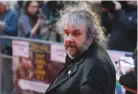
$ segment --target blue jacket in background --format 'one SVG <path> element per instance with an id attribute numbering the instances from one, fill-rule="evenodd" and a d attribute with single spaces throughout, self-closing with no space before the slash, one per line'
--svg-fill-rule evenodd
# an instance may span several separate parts
<path id="1" fill-rule="evenodd" d="M 24 12 L 20 15 L 18 23 L 18 36 L 21 37 L 29 38 L 32 28 L 33 28 L 30 21 L 29 16 L 25 13 Z M 33 39 L 39 39 L 39 36 L 36 32 L 33 37 Z"/>
<path id="2" fill-rule="evenodd" d="M 0 15 L 0 21 L 5 22 L 5 26 L 4 29 L 0 30 L 3 32 L 3 36 L 4 35 L 17 36 L 17 32 L 18 18 L 18 13 L 16 11 L 12 10 L 8 9 L 10 10 L 8 10 L 4 13 Z"/>
<path id="3" fill-rule="evenodd" d="M 0 21 L 5 22 L 5 26 L 4 29 L 0 29 L 0 35 L 15 36 L 17 36 L 17 32 L 18 18 L 18 13 L 15 11 L 10 9 L 5 12 L 6 13 L 0 14 Z M 6 39 L 6 40 L 3 41 L 5 45 L 11 46 L 11 41 L 10 41 Z"/>

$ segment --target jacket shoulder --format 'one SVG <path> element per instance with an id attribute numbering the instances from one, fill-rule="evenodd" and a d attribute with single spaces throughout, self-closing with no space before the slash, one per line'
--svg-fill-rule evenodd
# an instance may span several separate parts
<path id="1" fill-rule="evenodd" d="M 103 65 L 104 62 L 97 58 L 88 58 L 84 61 L 83 66 L 84 67 L 86 67 L 88 69 L 92 69 L 94 67 L 103 67 L 104 63 Z"/>
<path id="2" fill-rule="evenodd" d="M 107 51 L 102 50 L 104 51 L 98 50 L 100 51 L 97 50 L 96 54 L 93 56 L 89 56 L 84 60 L 83 64 L 82 68 L 83 66 L 83 72 L 84 70 L 86 74 L 87 73 L 92 70 L 97 68 L 98 69 L 106 71 L 108 74 L 110 70 L 111 73 L 115 73 L 114 65 L 113 64 L 109 56 L 106 52 Z"/>

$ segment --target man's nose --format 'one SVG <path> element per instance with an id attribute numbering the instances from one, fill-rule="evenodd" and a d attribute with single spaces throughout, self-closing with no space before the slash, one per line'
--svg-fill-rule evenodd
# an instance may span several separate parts
<path id="1" fill-rule="evenodd" d="M 68 41 L 73 41 L 73 36 L 70 34 L 69 34 L 66 39 Z"/>

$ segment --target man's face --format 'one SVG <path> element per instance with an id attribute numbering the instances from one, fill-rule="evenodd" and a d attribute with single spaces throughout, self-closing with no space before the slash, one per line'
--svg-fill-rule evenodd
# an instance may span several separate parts
<path id="1" fill-rule="evenodd" d="M 5 11 L 6 7 L 5 5 L 0 2 L 0 13 L 3 13 Z"/>
<path id="2" fill-rule="evenodd" d="M 28 8 L 28 12 L 32 15 L 34 15 L 38 10 L 38 3 L 34 1 L 32 2 L 31 2 Z"/>
<path id="3" fill-rule="evenodd" d="M 67 23 L 64 28 L 64 46 L 66 51 L 69 56 L 74 57 L 78 56 L 78 55 L 82 52 L 86 49 L 83 47 L 87 46 L 86 43 L 87 45 L 86 30 L 86 25 L 83 23 L 81 23 L 78 25 Z"/>

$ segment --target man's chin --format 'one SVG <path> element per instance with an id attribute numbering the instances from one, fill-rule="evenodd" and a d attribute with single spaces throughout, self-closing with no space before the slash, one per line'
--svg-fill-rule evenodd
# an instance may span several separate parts
<path id="1" fill-rule="evenodd" d="M 75 58 L 76 57 L 76 53 L 70 52 L 67 51 L 68 56 L 72 58 Z"/>

